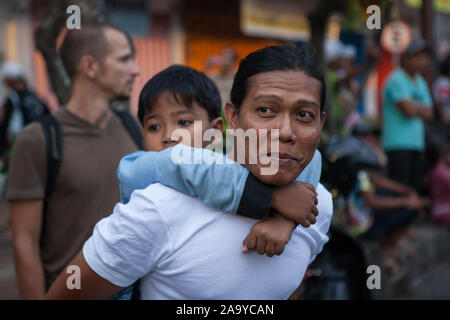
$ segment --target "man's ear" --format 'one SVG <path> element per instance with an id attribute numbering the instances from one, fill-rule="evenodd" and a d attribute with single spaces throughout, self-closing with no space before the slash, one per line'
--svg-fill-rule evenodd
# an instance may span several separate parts
<path id="1" fill-rule="evenodd" d="M 227 102 L 225 106 L 225 116 L 228 126 L 228 128 L 232 129 L 236 129 L 238 126 L 237 127 L 239 116 L 239 109 L 230 102 Z"/>
<path id="2" fill-rule="evenodd" d="M 90 79 L 95 79 L 97 76 L 99 69 L 99 65 L 97 60 L 93 57 L 89 55 L 85 55 L 81 57 L 79 64 L 80 73 Z"/>
<path id="3" fill-rule="evenodd" d="M 321 114 L 321 120 L 320 118 L 321 123 L 321 127 L 320 128 L 322 129 L 324 125 L 325 121 L 327 117 L 326 111 L 325 113 L 324 110 Z"/>
<path id="4" fill-rule="evenodd" d="M 224 121 L 222 117 L 218 117 L 211 122 L 211 127 L 217 129 L 222 132 L 223 132 L 224 125 Z"/>

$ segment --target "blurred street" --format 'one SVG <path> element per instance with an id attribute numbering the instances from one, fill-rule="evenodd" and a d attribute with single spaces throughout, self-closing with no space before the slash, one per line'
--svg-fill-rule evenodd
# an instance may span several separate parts
<path id="1" fill-rule="evenodd" d="M 399 296 L 399 299 L 422 300 L 440 300 L 444 299 L 446 300 L 450 299 L 450 261 L 445 262 L 447 263 L 443 263 L 434 267 L 420 279 L 417 279 L 415 285 L 414 283 L 410 289 L 410 295 Z"/>

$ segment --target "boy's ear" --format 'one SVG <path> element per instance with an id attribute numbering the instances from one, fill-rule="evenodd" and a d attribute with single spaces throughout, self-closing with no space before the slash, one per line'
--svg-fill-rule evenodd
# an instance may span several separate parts
<path id="1" fill-rule="evenodd" d="M 231 103 L 232 102 L 227 102 L 225 108 L 225 116 L 228 126 L 230 129 L 234 129 L 237 128 L 237 127 L 239 112 L 238 108 Z"/>
<path id="2" fill-rule="evenodd" d="M 222 132 L 223 132 L 224 125 L 224 121 L 222 117 L 218 117 L 211 122 L 211 127 L 217 129 Z"/>

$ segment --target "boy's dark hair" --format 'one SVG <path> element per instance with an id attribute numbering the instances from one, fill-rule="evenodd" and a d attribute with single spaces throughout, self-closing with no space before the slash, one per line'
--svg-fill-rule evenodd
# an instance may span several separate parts
<path id="1" fill-rule="evenodd" d="M 87 22 L 89 23 L 84 23 L 81 29 L 68 30 L 66 35 L 59 50 L 59 54 L 63 65 L 70 79 L 73 79 L 77 73 L 77 67 L 83 55 L 91 55 L 101 62 L 104 57 L 110 50 L 109 44 L 105 35 L 105 29 L 109 28 L 119 31 L 125 35 L 130 45 L 133 56 L 134 54 L 134 48 L 133 43 L 129 34 L 115 26 L 106 22 Z"/>
<path id="2" fill-rule="evenodd" d="M 144 116 L 153 106 L 160 94 L 166 91 L 172 93 L 177 102 L 185 105 L 190 108 L 193 102 L 197 102 L 202 108 L 206 110 L 210 121 L 221 116 L 221 100 L 219 90 L 213 81 L 203 73 L 196 70 L 190 67 L 179 65 L 172 65 L 152 77 L 144 86 L 140 94 L 138 108 L 138 118 L 143 125 Z"/>
<path id="3" fill-rule="evenodd" d="M 302 71 L 319 81 L 321 85 L 321 94 L 320 111 L 324 111 L 326 95 L 326 86 L 323 74 L 319 67 L 313 59 L 310 51 L 313 48 L 298 47 L 291 45 L 285 45 L 283 46 L 270 46 L 256 51 L 250 54 L 240 62 L 239 68 L 235 76 L 231 92 L 231 101 L 239 110 L 247 92 L 248 78 L 260 73 L 274 71 L 280 71 L 295 70 Z"/>

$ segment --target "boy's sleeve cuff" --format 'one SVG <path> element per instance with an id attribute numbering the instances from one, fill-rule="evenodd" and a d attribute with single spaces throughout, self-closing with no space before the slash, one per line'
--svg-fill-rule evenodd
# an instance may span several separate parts
<path id="1" fill-rule="evenodd" d="M 269 185 L 262 182 L 257 179 L 251 174 L 249 174 L 247 179 L 238 209 L 236 213 L 238 215 L 254 219 L 260 220 L 268 218 L 270 213 L 270 205 L 272 197 L 275 187 Z"/>

